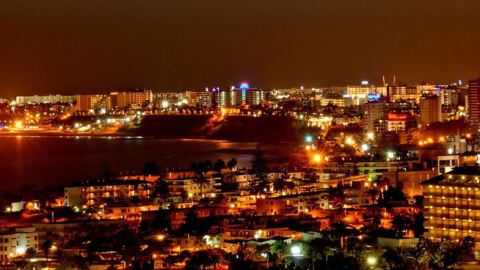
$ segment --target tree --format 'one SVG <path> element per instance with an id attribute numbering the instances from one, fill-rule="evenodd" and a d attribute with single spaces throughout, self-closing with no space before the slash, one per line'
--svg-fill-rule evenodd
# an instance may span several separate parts
<path id="1" fill-rule="evenodd" d="M 337 237 L 340 237 L 340 245 L 343 250 L 344 247 L 344 240 L 346 241 L 347 239 L 355 233 L 355 229 L 348 226 L 348 224 L 343 221 L 338 221 L 334 223 L 329 224 L 332 230 L 332 234 Z"/>
<path id="2" fill-rule="evenodd" d="M 224 160 L 223 159 L 219 159 L 213 164 L 213 168 L 217 173 L 221 173 L 222 169 L 226 168 L 226 164 Z"/>
<path id="3" fill-rule="evenodd" d="M 207 177 L 207 173 L 211 170 L 212 164 L 211 166 L 211 161 L 207 160 L 206 162 L 192 163 L 191 167 L 194 171 L 195 173 L 195 177 L 193 180 L 194 183 L 200 186 L 201 194 L 203 194 L 203 188 L 206 186 L 210 185 L 210 181 Z"/>
<path id="4" fill-rule="evenodd" d="M 273 255 L 272 261 L 275 269 L 277 262 L 277 260 L 283 261 L 286 257 L 288 253 L 289 252 L 287 243 L 286 242 L 281 240 L 276 240 L 278 241 L 274 242 L 270 249 L 270 251 Z"/>
<path id="5" fill-rule="evenodd" d="M 25 253 L 27 258 L 30 258 L 36 255 L 36 250 L 33 248 L 31 247 L 27 249 Z"/>
<path id="6" fill-rule="evenodd" d="M 209 222 L 208 218 L 199 218 L 197 213 L 192 210 L 187 213 L 183 224 L 181 224 L 179 231 L 185 234 L 187 233 L 191 235 L 197 235 L 202 236 L 206 234 L 211 226 L 210 222 Z"/>
<path id="7" fill-rule="evenodd" d="M 372 188 L 368 190 L 368 194 L 371 196 L 372 204 L 375 204 L 376 198 L 376 197 L 379 193 L 377 189 L 376 188 Z"/>
<path id="8" fill-rule="evenodd" d="M 165 211 L 157 211 L 155 218 L 151 226 L 153 230 L 168 231 L 171 229 L 171 222 L 169 218 L 166 215 Z"/>
<path id="9" fill-rule="evenodd" d="M 340 185 L 336 185 L 338 186 L 336 187 L 329 186 L 329 191 L 328 189 L 329 197 L 329 201 L 333 201 L 334 206 L 337 208 L 343 208 L 343 206 L 345 199 L 345 195 L 343 189 L 344 188 Z"/>
<path id="10" fill-rule="evenodd" d="M 169 188 L 168 186 L 168 182 L 163 180 L 159 178 L 155 181 L 154 190 L 154 195 L 158 197 L 165 198 L 167 198 L 170 194 Z"/>
<path id="11" fill-rule="evenodd" d="M 263 191 L 266 185 L 267 171 L 268 173 L 267 164 L 267 160 L 263 151 L 260 145 L 257 145 L 255 152 L 251 161 L 251 174 L 253 174 L 254 181 L 252 183 L 252 187 L 254 191 L 254 192 Z"/>
<path id="12" fill-rule="evenodd" d="M 404 270 L 413 269 L 414 264 L 409 260 L 413 259 L 409 256 L 409 248 L 400 247 L 398 248 L 392 249 L 388 249 L 383 253 L 382 257 L 388 265 L 390 270 Z"/>
<path id="13" fill-rule="evenodd" d="M 282 177 L 281 177 L 277 179 L 273 182 L 273 187 L 276 192 L 283 193 L 281 192 L 287 189 L 293 189 L 295 186 L 296 185 L 292 182 L 287 181 L 287 175 L 283 173 Z"/>
<path id="14" fill-rule="evenodd" d="M 403 237 L 408 229 L 411 228 L 412 222 L 411 223 L 411 218 L 404 215 L 398 214 L 394 216 L 391 222 L 392 223 L 392 227 L 395 231 L 396 235 L 396 237 Z"/>
<path id="15" fill-rule="evenodd" d="M 280 160 L 278 161 L 281 167 L 281 171 L 284 172 L 288 172 L 288 165 L 290 160 L 288 159 L 290 158 L 286 156 L 278 159 Z"/>
<path id="16" fill-rule="evenodd" d="M 50 239 L 48 239 L 41 244 L 41 249 L 44 253 L 46 258 L 47 263 L 48 261 L 48 255 L 50 254 L 50 250 L 52 246 L 52 243 Z"/>
<path id="17" fill-rule="evenodd" d="M 236 167 L 238 163 L 236 158 L 234 158 L 230 159 L 227 163 L 227 166 L 230 170 L 232 173 Z"/>
<path id="18" fill-rule="evenodd" d="M 142 169 L 142 174 L 146 176 L 149 175 L 159 175 L 160 173 L 159 167 L 158 166 L 155 162 L 149 161 L 147 161 L 144 166 L 143 171 Z"/>

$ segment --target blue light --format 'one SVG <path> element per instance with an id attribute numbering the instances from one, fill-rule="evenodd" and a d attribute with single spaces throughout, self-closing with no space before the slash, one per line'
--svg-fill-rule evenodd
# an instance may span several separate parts
<path id="1" fill-rule="evenodd" d="M 313 137 L 311 135 L 307 135 L 305 138 L 305 140 L 307 143 L 311 143 L 313 141 Z"/>
<path id="2" fill-rule="evenodd" d="M 239 88 L 242 89 L 249 89 L 249 85 L 246 83 L 242 83 Z"/>
<path id="3" fill-rule="evenodd" d="M 369 99 L 380 99 L 381 97 L 381 95 L 379 94 L 368 94 L 367 97 Z"/>

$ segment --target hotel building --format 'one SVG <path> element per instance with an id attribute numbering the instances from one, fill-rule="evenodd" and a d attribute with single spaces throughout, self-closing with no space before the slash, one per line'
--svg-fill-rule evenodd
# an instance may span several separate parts
<path id="1" fill-rule="evenodd" d="M 473 236 L 477 242 L 480 238 L 480 172 L 479 168 L 475 166 L 471 167 L 463 166 L 465 167 L 458 167 L 447 173 L 432 178 L 421 183 L 424 197 L 425 197 L 425 221 L 424 225 L 426 230 L 425 236 L 434 240 L 438 240 L 444 237 L 449 237 L 455 240 L 460 240 L 468 236 Z M 480 251 L 480 246 L 476 245 L 475 251 Z"/>

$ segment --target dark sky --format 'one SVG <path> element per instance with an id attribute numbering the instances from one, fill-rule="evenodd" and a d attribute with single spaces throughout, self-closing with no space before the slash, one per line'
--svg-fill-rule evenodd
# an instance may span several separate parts
<path id="1" fill-rule="evenodd" d="M 111 0 L 86 0 L 10 1 L 0 1 L 0 96 L 53 93 L 87 93 L 129 88 L 148 88 L 158 91 L 203 90 L 207 85 L 227 87 L 245 80 L 256 86 L 268 88 L 325 86 L 358 83 L 364 79 L 381 83 L 381 76 L 385 74 L 390 81 L 394 74 L 400 82 L 415 83 L 424 80 L 431 83 L 446 83 L 462 79 L 467 80 L 480 74 L 480 0 L 474 0 L 187 0 Z"/>

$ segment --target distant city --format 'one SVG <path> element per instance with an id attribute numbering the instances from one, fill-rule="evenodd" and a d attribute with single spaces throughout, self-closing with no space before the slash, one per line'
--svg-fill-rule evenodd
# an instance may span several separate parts
<path id="1" fill-rule="evenodd" d="M 151 139 L 170 139 L 172 145 L 181 144 L 181 140 L 219 140 L 229 142 L 253 142 L 257 147 L 222 149 L 217 152 L 251 156 L 250 160 L 242 165 L 236 157 L 226 160 L 216 157 L 216 152 L 205 152 L 207 159 L 171 167 L 149 160 L 140 171 L 127 173 L 112 170 L 106 162 L 95 179 L 75 179 L 59 187 L 25 185 L 16 192 L 5 192 L 2 202 L 0 245 L 0 263 L 8 269 L 341 269 L 384 269 L 473 269 L 480 257 L 480 135 L 480 78 L 464 83 L 460 81 L 446 85 L 374 85 L 366 81 L 343 87 L 276 89 L 260 89 L 245 83 L 226 89 L 215 87 L 196 92 L 155 93 L 146 89 L 125 90 L 102 94 L 19 96 L 0 105 L 0 136 L 33 137 L 83 137 Z"/>

